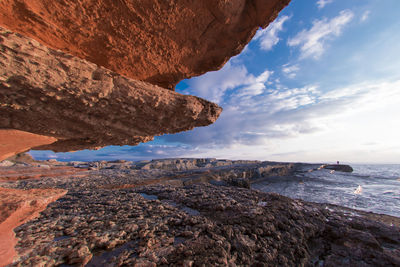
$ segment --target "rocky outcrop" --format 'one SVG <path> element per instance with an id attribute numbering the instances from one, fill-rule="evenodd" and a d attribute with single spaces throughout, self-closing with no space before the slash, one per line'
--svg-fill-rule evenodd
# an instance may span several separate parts
<path id="1" fill-rule="evenodd" d="M 25 151 L 30 148 L 66 151 L 97 148 L 109 145 L 135 145 L 152 140 L 153 136 L 189 130 L 195 127 L 209 125 L 217 119 L 221 110 L 217 105 L 195 97 L 177 94 L 170 90 L 181 80 L 221 68 L 232 56 L 238 54 L 250 40 L 259 27 L 266 27 L 291 0 L 237 0 L 231 1 L 217 0 L 195 1 L 178 0 L 126 1 L 95 1 L 6 0 L 0 2 L 0 33 L 0 130 L 18 130 L 39 135 L 45 139 L 24 147 Z M 16 146 L 7 156 L 21 152 Z M 9 142 L 9 139 L 1 139 L 0 144 Z"/>
<path id="2" fill-rule="evenodd" d="M 337 164 L 332 164 L 328 165 L 323 165 L 323 168 L 326 169 L 337 171 L 344 172 L 353 172 L 353 168 L 349 165 Z"/>
<path id="3" fill-rule="evenodd" d="M 101 183 L 102 178 L 98 178 L 96 182 L 97 186 L 101 184 L 105 188 L 117 188 L 121 185 L 128 185 L 132 184 L 132 177 L 134 177 L 133 183 L 137 185 L 160 184 L 188 185 L 199 183 L 209 183 L 221 185 L 230 185 L 249 188 L 251 184 L 259 181 L 263 181 L 268 178 L 280 176 L 286 176 L 291 174 L 298 169 L 294 164 L 290 163 L 264 162 L 258 161 L 236 160 L 229 160 L 210 158 L 180 158 L 160 159 L 142 162 L 122 161 L 109 161 L 81 162 L 77 161 L 67 162 L 59 162 L 54 160 L 29 162 L 17 161 L 25 155 L 10 158 L 0 170 L 0 181 L 14 181 L 53 177 L 66 177 L 71 176 L 76 177 L 80 177 L 79 183 L 86 188 L 93 187 L 93 184 L 86 184 L 84 177 L 89 175 L 112 176 L 115 184 L 110 184 L 107 178 L 107 185 Z M 55 184 L 49 184 L 50 188 Z"/>
<path id="4" fill-rule="evenodd" d="M 0 33 L 0 104 L 0 128 L 14 129 L 51 137 L 58 139 L 55 143 L 40 148 L 58 151 L 67 151 L 90 148 L 91 149 L 108 145 L 136 145 L 140 142 L 152 140 L 153 136 L 168 133 L 173 133 L 211 124 L 217 119 L 222 109 L 215 104 L 193 96 L 184 95 L 144 82 L 130 79 L 92 63 L 44 46 L 34 40 L 1 28 Z M 39 141 L 36 145 L 42 145 Z"/>
<path id="5" fill-rule="evenodd" d="M 20 153 L 8 158 L 7 159 L 7 160 L 13 162 L 17 164 L 29 164 L 37 162 L 41 162 L 40 161 L 36 161 L 29 153 Z"/>
<path id="6" fill-rule="evenodd" d="M 158 169 L 172 171 L 184 171 L 197 169 L 202 168 L 210 168 L 228 166 L 244 164 L 262 163 L 259 161 L 237 160 L 228 160 L 212 158 L 169 158 L 167 159 L 159 159 L 153 160 L 149 162 L 142 162 L 134 163 L 135 168 L 138 169 L 148 170 L 153 169 Z"/>
<path id="7" fill-rule="evenodd" d="M 0 188 L 0 205 L 1 209 L 0 218 L 0 266 L 4 266 L 11 263 L 13 259 L 17 256 L 14 247 L 17 242 L 13 229 L 18 226 L 38 216 L 40 211 L 44 210 L 49 203 L 56 200 L 65 194 L 68 191 L 60 189 L 38 189 L 24 190 Z"/>
<path id="8" fill-rule="evenodd" d="M 33 38 L 50 47 L 64 51 L 134 79 L 141 80 L 167 88 L 173 88 L 176 83 L 183 79 L 199 75 L 222 67 L 229 58 L 239 53 L 250 40 L 259 27 L 265 27 L 276 18 L 280 10 L 288 4 L 290 0 L 204 0 L 200 1 L 172 0 L 168 1 L 160 0 L 143 1 L 139 0 L 121 1 L 111 1 L 105 0 L 95 1 L 85 0 L 81 1 L 69 0 L 58 1 L 48 0 L 2 0 L 0 4 L 0 24 L 12 30 Z"/>
<path id="9" fill-rule="evenodd" d="M 16 130 L 4 129 L 0 129 L 0 161 L 8 158 L 18 153 L 26 151 L 32 147 L 54 143 L 57 139 L 53 137 L 43 136 L 22 131 Z M 6 120 L 5 116 L 7 115 L 2 113 L 4 106 L 0 106 L 0 122 Z M 0 88 L 0 98 L 1 100 L 2 93 Z"/>

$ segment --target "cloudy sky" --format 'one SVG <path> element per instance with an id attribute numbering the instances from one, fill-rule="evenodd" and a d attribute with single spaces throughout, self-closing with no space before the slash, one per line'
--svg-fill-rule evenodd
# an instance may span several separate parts
<path id="1" fill-rule="evenodd" d="M 181 82 L 176 89 L 179 93 L 196 95 L 217 103 L 225 109 L 215 124 L 179 134 L 156 137 L 154 141 L 134 147 L 107 147 L 97 151 L 81 151 L 73 153 L 53 153 L 49 151 L 31 151 L 36 158 L 42 159 L 52 157 L 61 160 L 77 160 L 122 159 L 135 160 L 174 157 L 212 157 L 234 159 L 251 159 L 285 161 L 320 162 L 377 163 L 400 163 L 400 0 L 354 0 L 350 1 L 336 0 L 293 0 L 290 4 L 268 28 L 259 31 L 241 54 L 233 58 L 220 70 Z"/>

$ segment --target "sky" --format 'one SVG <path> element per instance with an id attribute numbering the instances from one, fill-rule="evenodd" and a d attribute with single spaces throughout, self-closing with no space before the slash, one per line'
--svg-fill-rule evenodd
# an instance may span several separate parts
<path id="1" fill-rule="evenodd" d="M 229 159 L 250 159 L 292 162 L 334 162 L 339 161 L 349 163 L 400 163 L 400 0 L 294 0 L 281 12 L 276 20 L 265 29 L 260 28 L 252 40 L 240 54 L 230 59 L 222 69 L 183 81 L 177 85 L 176 92 L 195 95 L 217 103 L 224 109 L 218 120 L 212 125 L 177 134 L 155 137 L 154 141 L 134 146 L 111 146 L 95 151 L 85 150 L 72 153 L 54 153 L 50 151 L 30 151 L 36 159 L 56 158 L 60 160 L 80 160 L 84 161 L 121 159 L 134 160 L 179 157 L 207 157 Z"/>

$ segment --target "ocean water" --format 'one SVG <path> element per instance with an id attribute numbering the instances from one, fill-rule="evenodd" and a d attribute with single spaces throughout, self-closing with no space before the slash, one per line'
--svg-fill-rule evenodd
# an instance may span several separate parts
<path id="1" fill-rule="evenodd" d="M 310 165 L 305 167 L 291 177 L 277 177 L 252 185 L 252 189 L 257 189 L 266 192 L 275 192 L 292 198 L 296 198 L 313 202 L 335 204 L 356 209 L 400 217 L 400 165 L 351 165 L 354 170 L 352 173 L 334 172 L 325 169 L 309 172 L 310 169 L 316 168 L 320 165 Z"/>

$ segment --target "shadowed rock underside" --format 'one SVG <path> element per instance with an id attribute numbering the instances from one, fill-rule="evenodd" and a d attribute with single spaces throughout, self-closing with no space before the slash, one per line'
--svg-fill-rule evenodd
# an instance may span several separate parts
<path id="1" fill-rule="evenodd" d="M 125 1 L 94 1 L 6 0 L 0 2 L 1 49 L 0 68 L 0 131 L 17 130 L 58 139 L 55 143 L 42 146 L 40 142 L 30 148 L 54 150 L 58 152 L 85 149 L 94 149 L 109 145 L 134 145 L 152 140 L 154 136 L 189 130 L 215 122 L 222 109 L 216 105 L 195 97 L 176 94 L 170 90 L 181 80 L 219 69 L 233 56 L 239 53 L 251 39 L 259 27 L 265 28 L 291 0 L 236 0 L 230 1 L 216 0 L 194 1 L 179 0 Z"/>
<path id="2" fill-rule="evenodd" d="M 149 82 L 167 88 L 173 88 L 180 80 L 202 74 L 208 71 L 219 69 L 233 56 L 239 53 L 250 40 L 259 27 L 266 27 L 291 0 L 204 0 L 200 1 L 174 0 L 167 1 L 163 0 L 142 1 L 138 0 L 110 1 L 105 0 L 95 1 L 85 0 L 81 1 L 69 0 L 58 1 L 48 0 L 5 0 L 0 2 L 0 25 L 33 38 L 46 45 L 69 53 L 132 78 Z"/>
<path id="3" fill-rule="evenodd" d="M 183 95 L 148 83 L 127 78 L 97 65 L 62 52 L 45 47 L 36 41 L 0 27 L 0 115 L 0 129 L 15 129 L 41 135 L 55 137 L 59 141 L 41 148 L 57 151 L 66 151 L 100 147 L 108 145 L 133 145 L 152 140 L 153 136 L 168 133 L 174 133 L 213 123 L 218 117 L 222 109 L 215 104 L 193 96 Z"/>

